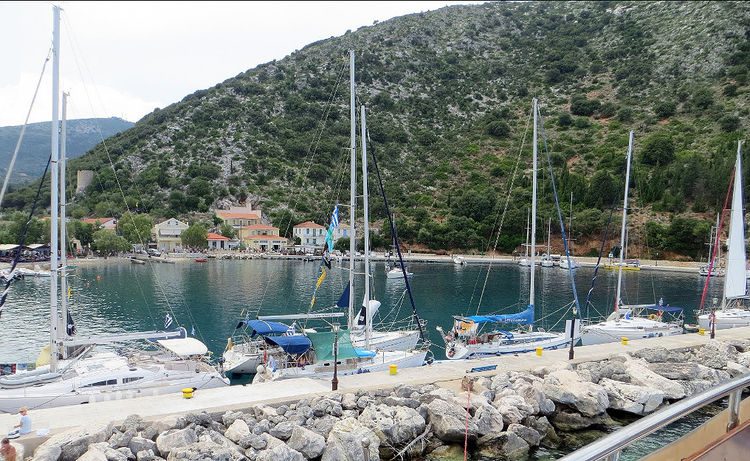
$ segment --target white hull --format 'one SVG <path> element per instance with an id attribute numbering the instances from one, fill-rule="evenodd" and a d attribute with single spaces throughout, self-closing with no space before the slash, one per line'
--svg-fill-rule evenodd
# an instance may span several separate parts
<path id="1" fill-rule="evenodd" d="M 643 318 L 636 317 L 628 319 L 622 318 L 618 320 L 609 320 L 596 324 L 582 327 L 582 331 L 581 340 L 583 345 L 590 345 L 621 341 L 623 337 L 634 340 L 635 339 L 658 337 L 682 334 L 684 329 L 679 325 Z"/>
<path id="2" fill-rule="evenodd" d="M 214 369 L 204 363 L 190 360 L 165 360 L 157 358 L 135 363 L 124 357 L 111 353 L 103 353 L 93 357 L 82 359 L 59 379 L 39 385 L 16 388 L 0 388 L 0 413 L 16 413 L 21 405 L 30 409 L 47 408 L 96 402 L 101 401 L 126 399 L 179 392 L 184 388 L 191 387 L 202 389 L 228 386 L 230 382 Z"/>
<path id="3" fill-rule="evenodd" d="M 541 263 L 541 267 L 554 267 L 555 265 L 555 263 L 551 260 L 543 260 Z"/>
<path id="4" fill-rule="evenodd" d="M 508 354 L 522 353 L 534 351 L 539 347 L 546 349 L 556 349 L 570 345 L 570 336 L 563 333 L 543 332 L 524 332 L 520 333 L 514 332 L 514 336 L 511 340 L 500 336 L 497 340 L 482 343 L 468 344 L 462 341 L 455 341 L 451 342 L 446 345 L 446 355 L 448 359 L 455 360 L 485 356 Z"/>
<path id="5" fill-rule="evenodd" d="M 726 329 L 740 327 L 750 326 L 750 310 L 732 308 L 730 309 L 717 310 L 715 314 L 716 318 L 716 329 Z M 709 320 L 709 314 L 701 314 L 698 318 L 699 327 L 708 331 L 710 329 Z"/>
<path id="6" fill-rule="evenodd" d="M 232 348 L 223 353 L 225 372 L 239 374 L 252 374 L 256 372 L 258 366 L 264 363 L 263 347 L 265 343 L 262 339 L 258 341 L 251 341 L 248 343 L 241 343 L 233 345 Z M 282 348 L 269 348 L 266 354 L 280 352 Z"/>
<path id="7" fill-rule="evenodd" d="M 569 269 L 567 258 L 564 257 L 560 259 L 559 266 L 562 269 Z M 580 267 L 580 266 L 575 260 L 571 258 L 570 262 L 570 266 L 572 266 L 572 269 L 576 269 Z"/>
<path id="8" fill-rule="evenodd" d="M 373 357 L 354 360 L 338 361 L 337 370 L 337 376 L 349 375 L 373 372 L 388 371 L 391 365 L 395 365 L 399 368 L 407 368 L 423 366 L 427 351 L 380 351 Z M 253 383 L 286 379 L 301 378 L 332 379 L 334 370 L 334 364 L 332 360 L 321 363 L 308 365 L 303 367 L 295 367 L 281 368 L 272 373 L 257 373 L 253 379 Z"/>
<path id="9" fill-rule="evenodd" d="M 415 348 L 420 336 L 418 330 L 406 330 L 402 331 L 394 331 L 390 332 L 374 331 L 371 334 L 369 349 L 373 350 L 396 351 L 407 351 Z M 350 338 L 353 346 L 356 348 L 366 348 L 366 340 L 364 334 L 351 334 Z"/>
<path id="10" fill-rule="evenodd" d="M 387 278 L 390 279 L 394 279 L 403 278 L 403 273 L 401 269 L 391 269 L 391 270 L 387 272 Z M 407 277 L 409 277 L 413 276 L 413 273 L 407 271 L 406 273 Z"/>

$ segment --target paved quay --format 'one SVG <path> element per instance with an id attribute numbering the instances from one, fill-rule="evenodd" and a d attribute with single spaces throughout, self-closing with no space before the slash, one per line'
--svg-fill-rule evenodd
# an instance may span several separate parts
<path id="1" fill-rule="evenodd" d="M 148 420 L 154 420 L 168 415 L 192 412 L 238 410 L 257 404 L 296 400 L 307 397 L 313 397 L 330 391 L 330 381 L 304 378 L 252 385 L 240 385 L 217 389 L 198 390 L 192 399 L 184 399 L 180 393 L 124 400 L 96 402 L 84 405 L 34 410 L 30 410 L 34 430 L 48 428 L 54 434 L 69 428 L 89 425 L 100 422 L 121 421 L 131 414 L 137 414 Z M 460 361 L 439 361 L 429 366 L 399 370 L 395 376 L 385 372 L 343 376 L 339 377 L 339 392 L 354 392 L 365 389 L 389 388 L 401 384 L 417 385 L 431 383 L 455 390 L 459 388 L 461 379 L 474 367 L 497 366 L 495 370 L 470 374 L 474 376 L 491 375 L 504 371 L 527 370 L 568 361 L 568 349 L 544 352 L 542 356 L 530 353 Z M 708 334 L 704 336 L 694 333 L 667 337 L 631 340 L 627 346 L 617 343 L 575 347 L 575 362 L 597 361 L 614 354 L 650 347 L 660 346 L 671 349 L 704 345 L 710 340 Z M 750 339 L 750 327 L 716 331 L 716 338 L 723 340 Z M 18 422 L 19 415 L 0 415 L 0 428 L 10 428 Z"/>

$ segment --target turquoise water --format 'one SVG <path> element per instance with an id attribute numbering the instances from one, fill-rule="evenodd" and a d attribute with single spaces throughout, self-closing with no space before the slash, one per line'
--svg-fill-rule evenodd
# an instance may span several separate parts
<path id="1" fill-rule="evenodd" d="M 196 263 L 191 260 L 170 264 L 134 265 L 128 262 L 78 267 L 72 270 L 70 278 L 71 296 L 68 303 L 80 334 L 162 329 L 167 312 L 189 332 L 194 328 L 197 336 L 216 354 L 221 354 L 243 311 L 249 310 L 253 315 L 288 314 L 308 311 L 319 269 L 318 262 L 274 260 L 210 260 L 206 263 Z M 435 326 L 450 329 L 452 314 L 511 312 L 522 309 L 528 302 L 529 272 L 513 264 L 493 264 L 488 276 L 488 265 L 414 264 L 408 266 L 415 275 L 410 281 L 419 315 L 428 322 L 425 331 L 434 344 L 432 349 L 437 359 L 445 359 L 441 340 Z M 49 341 L 49 279 L 27 279 L 14 282 L 0 322 L 4 333 L 0 338 L 0 363 L 34 361 L 40 348 Z M 685 307 L 686 321 L 693 321 L 692 312 L 699 302 L 705 279 L 697 274 L 648 271 L 625 271 L 622 294 L 625 303 L 651 303 L 663 297 L 665 304 Z M 538 268 L 536 280 L 536 312 L 539 326 L 554 330 L 563 330 L 563 319 L 572 315 L 565 305 L 572 302 L 573 297 L 567 272 L 557 268 Z M 378 316 L 384 324 L 411 316 L 411 309 L 403 280 L 385 278 L 384 263 L 373 263 L 374 297 L 383 303 Z M 337 301 L 348 279 L 348 269 L 333 265 L 316 294 L 315 310 L 329 308 Z M 600 313 L 611 313 L 616 285 L 616 271 L 600 270 L 592 301 Z M 576 271 L 575 278 L 581 305 L 585 301 L 594 269 L 582 268 Z M 711 285 L 708 299 L 720 295 L 722 287 L 720 279 Z M 355 291 L 358 305 L 363 296 L 361 282 Z M 363 264 L 355 270 L 363 272 Z"/>

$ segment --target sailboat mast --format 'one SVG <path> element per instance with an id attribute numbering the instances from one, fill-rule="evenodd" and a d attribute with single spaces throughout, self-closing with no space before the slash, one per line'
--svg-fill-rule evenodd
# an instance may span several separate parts
<path id="1" fill-rule="evenodd" d="M 354 287 L 355 262 L 354 258 L 356 247 L 355 217 L 356 205 L 356 197 L 355 193 L 356 185 L 356 120 L 355 97 L 355 85 L 354 50 L 349 50 L 350 64 L 350 135 L 351 139 L 350 156 L 350 223 L 351 229 L 349 251 L 349 285 L 350 289 L 348 307 L 348 323 L 350 330 L 353 325 Z"/>
<path id="2" fill-rule="evenodd" d="M 633 145 L 634 133 L 632 130 L 629 135 L 629 143 L 626 163 L 626 178 L 624 190 L 624 201 L 622 217 L 620 249 L 618 275 L 615 303 L 615 312 L 619 309 L 621 298 L 622 274 L 623 270 L 625 246 L 626 225 L 628 201 L 629 183 L 632 151 Z"/>
<path id="3" fill-rule="evenodd" d="M 58 340 L 57 330 L 58 326 L 57 290 L 58 286 L 57 271 L 57 260 L 58 244 L 57 240 L 58 228 L 58 213 L 59 148 L 59 71 L 60 37 L 60 10 L 59 6 L 53 6 L 53 67 L 52 100 L 51 143 L 51 197 L 50 201 L 51 207 L 51 245 L 50 268 L 51 275 L 50 288 L 50 309 L 51 313 L 50 324 L 50 372 L 56 371 L 58 362 L 57 346 Z"/>
<path id="4" fill-rule="evenodd" d="M 548 218 L 548 230 L 547 249 L 547 255 L 548 259 L 551 259 L 550 252 L 550 248 L 551 228 L 551 218 Z"/>
<path id="5" fill-rule="evenodd" d="M 527 218 L 526 235 L 526 239 L 524 247 L 525 247 L 525 257 L 527 257 L 528 259 L 529 253 L 529 241 L 530 219 L 531 213 L 530 209 L 527 209 Z"/>
<path id="6" fill-rule="evenodd" d="M 67 117 L 67 99 L 69 95 L 66 91 L 62 93 L 62 116 L 60 144 L 60 182 L 59 186 L 60 190 L 60 242 L 61 252 L 60 261 L 62 269 L 60 273 L 62 323 L 64 325 L 63 332 L 63 336 L 67 338 L 68 334 L 68 317 L 67 294 L 67 274 L 65 269 L 67 265 L 66 224 L 66 143 Z M 65 349 L 62 353 L 66 356 Z"/>
<path id="7" fill-rule="evenodd" d="M 361 128 L 362 132 L 361 137 L 362 154 L 363 194 L 363 219 L 364 225 L 363 229 L 364 249 L 364 279 L 365 283 L 364 290 L 364 299 L 363 304 L 365 308 L 365 341 L 366 349 L 370 349 L 370 341 L 372 326 L 370 316 L 370 281 L 369 254 L 370 250 L 369 231 L 369 206 L 368 181 L 366 141 L 366 110 L 364 104 L 361 108 Z"/>
<path id="8" fill-rule="evenodd" d="M 533 167 L 532 206 L 531 218 L 530 263 L 530 282 L 529 305 L 533 308 L 535 304 L 535 241 L 536 236 L 537 186 L 537 171 L 538 167 L 537 162 L 538 149 L 537 142 L 538 116 L 538 101 L 535 97 L 533 100 Z M 534 327 L 530 324 L 530 329 Z"/>

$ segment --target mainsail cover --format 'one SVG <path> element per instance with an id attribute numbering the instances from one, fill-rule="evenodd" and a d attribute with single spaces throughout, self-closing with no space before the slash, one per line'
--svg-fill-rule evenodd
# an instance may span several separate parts
<path id="1" fill-rule="evenodd" d="M 523 312 L 512 314 L 473 316 L 465 317 L 477 323 L 485 323 L 489 322 L 496 323 L 534 324 L 534 307 L 530 305 Z"/>
<path id="2" fill-rule="evenodd" d="M 735 170 L 732 200 L 732 204 L 728 242 L 727 264 L 724 288 L 724 295 L 726 299 L 744 298 L 746 294 L 746 252 L 744 229 L 744 219 L 742 185 L 741 143 L 738 148 Z"/>

